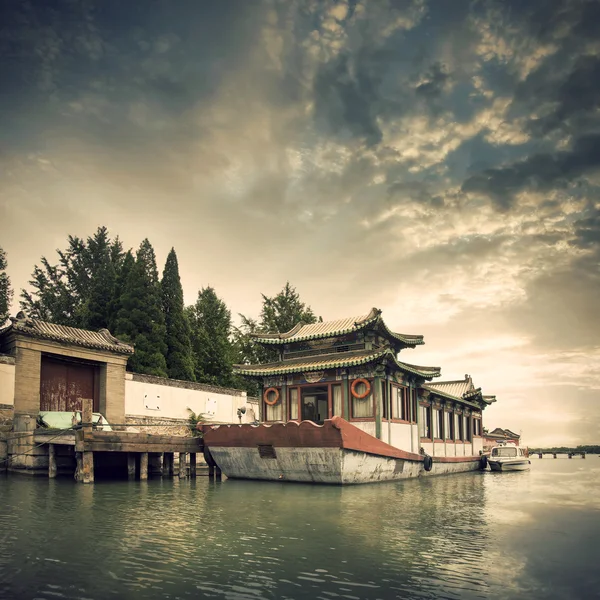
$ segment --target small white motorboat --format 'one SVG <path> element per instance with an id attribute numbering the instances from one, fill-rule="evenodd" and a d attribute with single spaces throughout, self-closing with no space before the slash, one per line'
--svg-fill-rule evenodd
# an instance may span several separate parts
<path id="1" fill-rule="evenodd" d="M 521 471 L 530 469 L 531 462 L 528 457 L 526 451 L 512 443 L 501 443 L 500 445 L 494 446 L 488 459 L 488 463 L 492 471 Z"/>

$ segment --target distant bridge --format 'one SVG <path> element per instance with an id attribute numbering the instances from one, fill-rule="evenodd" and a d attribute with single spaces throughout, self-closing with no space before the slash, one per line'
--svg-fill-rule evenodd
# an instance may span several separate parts
<path id="1" fill-rule="evenodd" d="M 571 459 L 575 456 L 581 456 L 582 460 L 586 458 L 586 452 L 553 452 L 546 451 L 542 452 L 536 452 L 532 454 L 537 454 L 540 459 L 542 459 L 544 455 L 552 455 L 555 460 L 558 454 L 567 454 L 569 459 Z"/>

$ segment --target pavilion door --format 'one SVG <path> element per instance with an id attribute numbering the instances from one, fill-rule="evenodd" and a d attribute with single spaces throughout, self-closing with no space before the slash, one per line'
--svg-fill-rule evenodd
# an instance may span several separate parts
<path id="1" fill-rule="evenodd" d="M 301 406 L 302 412 L 301 416 L 302 420 L 310 420 L 321 425 L 325 419 L 329 418 L 328 413 L 328 386 L 312 386 L 301 388 Z"/>
<path id="2" fill-rule="evenodd" d="M 43 355 L 41 366 L 40 389 L 40 411 L 54 411 L 69 412 L 82 410 L 81 399 L 93 399 L 93 412 L 99 412 L 99 395 L 97 391 L 97 379 L 96 375 L 97 367 L 93 365 L 51 358 Z"/>

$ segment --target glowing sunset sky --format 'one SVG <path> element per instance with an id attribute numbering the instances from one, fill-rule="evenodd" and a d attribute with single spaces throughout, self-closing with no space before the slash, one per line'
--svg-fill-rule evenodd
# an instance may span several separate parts
<path id="1" fill-rule="evenodd" d="M 24 288 L 35 263 L 65 246 L 67 235 L 89 236 L 101 224 L 133 248 L 147 235 L 156 249 L 161 273 L 169 248 L 176 247 L 187 303 L 192 303 L 200 286 L 212 285 L 234 314 L 258 315 L 261 292 L 274 295 L 288 279 L 323 320 L 365 314 L 374 306 L 381 308 L 387 325 L 396 331 L 425 335 L 426 346 L 402 352 L 402 361 L 442 367 L 442 379 L 462 378 L 466 372 L 498 403 L 485 411 L 484 425 L 521 431 L 528 444 L 600 443 L 600 2 L 579 0 L 492 1 L 426 0 L 326 1 L 26 0 L 1 4 L 0 13 L 0 245 L 7 251 L 13 288 Z"/>

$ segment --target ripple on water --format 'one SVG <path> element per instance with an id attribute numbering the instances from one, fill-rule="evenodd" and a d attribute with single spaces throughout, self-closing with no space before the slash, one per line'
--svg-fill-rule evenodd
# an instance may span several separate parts
<path id="1" fill-rule="evenodd" d="M 578 495 L 590 496 L 589 482 L 599 482 L 595 468 L 585 471 L 563 464 L 553 467 L 550 462 L 522 477 L 505 478 L 474 474 L 390 484 L 344 488 L 227 481 L 217 485 L 201 478 L 195 482 L 101 483 L 85 488 L 69 482 L 2 478 L 0 487 L 0 597 L 91 599 L 130 597 L 145 599 L 193 597 L 218 597 L 243 600 L 321 598 L 447 598 L 536 597 L 536 589 L 543 598 L 590 597 L 591 584 L 600 585 L 588 555 L 578 550 L 577 543 L 600 543 L 596 505 Z M 563 489 L 556 490 L 563 469 L 572 468 L 564 477 L 573 496 L 568 502 Z M 579 578 L 567 577 L 568 570 L 576 569 Z M 562 562 L 554 560 L 557 552 L 565 554 Z M 555 505 L 546 501 L 548 497 L 557 497 Z"/>

